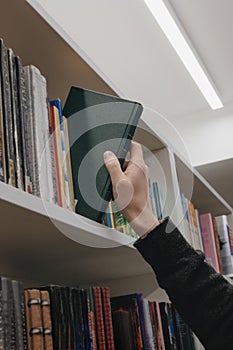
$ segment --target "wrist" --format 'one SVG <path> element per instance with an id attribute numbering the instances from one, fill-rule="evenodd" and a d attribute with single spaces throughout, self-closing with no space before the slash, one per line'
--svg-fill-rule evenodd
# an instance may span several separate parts
<path id="1" fill-rule="evenodd" d="M 159 221 L 154 214 L 151 209 L 144 209 L 142 212 L 131 221 L 129 222 L 134 231 L 141 237 L 143 237 L 147 235 L 150 232 L 157 226 L 161 223 Z"/>

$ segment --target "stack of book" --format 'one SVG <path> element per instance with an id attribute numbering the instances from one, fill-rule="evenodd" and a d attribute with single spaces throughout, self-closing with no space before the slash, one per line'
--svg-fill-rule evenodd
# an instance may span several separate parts
<path id="1" fill-rule="evenodd" d="M 183 320 L 171 303 L 159 302 L 161 303 L 149 301 L 143 297 L 142 293 L 135 293 L 111 298 L 113 325 L 115 341 L 115 349 L 118 350 L 125 349 L 130 350 L 139 349 L 157 350 L 178 349 L 182 350 L 201 349 L 201 345 L 187 324 Z"/>
<path id="2" fill-rule="evenodd" d="M 203 251 L 209 264 L 213 266 L 216 271 L 228 275 L 233 275 L 233 239 L 232 230 L 228 223 L 226 215 L 214 216 L 210 213 L 206 213 L 200 214 L 198 210 L 195 208 L 193 203 L 182 194 L 181 195 L 181 200 L 184 218 L 184 235 L 187 241 L 191 244 L 193 248 Z"/>
<path id="3" fill-rule="evenodd" d="M 153 350 L 178 349 L 183 350 L 199 349 L 200 343 L 198 343 L 193 333 L 170 303 L 149 301 L 140 293 L 111 297 L 109 287 L 95 286 L 87 288 L 70 287 L 53 285 L 37 288 L 23 289 L 22 283 L 5 277 L 1 277 L 0 330 L 0 347 L 4 349 L 31 350 L 85 350 L 89 349 L 98 350 Z"/>
<path id="4" fill-rule="evenodd" d="M 0 39 L 0 130 L 0 180 L 52 203 L 74 210 L 73 188 L 70 168 L 69 147 L 66 119 L 62 115 L 61 104 L 59 100 L 49 102 L 47 95 L 47 83 L 45 78 L 40 72 L 38 68 L 32 65 L 23 67 L 20 57 L 15 55 L 11 48 L 6 47 L 2 39 Z"/>

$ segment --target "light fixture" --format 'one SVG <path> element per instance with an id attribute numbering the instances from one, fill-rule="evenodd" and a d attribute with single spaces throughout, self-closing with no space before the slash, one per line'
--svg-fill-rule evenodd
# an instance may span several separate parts
<path id="1" fill-rule="evenodd" d="M 219 97 L 216 92 L 212 82 L 207 72 L 197 54 L 191 44 L 184 30 L 176 17 L 175 13 L 172 10 L 167 1 L 166 2 L 166 6 L 163 0 L 144 0 L 147 6 L 156 20 L 171 44 L 195 82 L 205 98 L 212 109 L 218 109 L 224 107 Z"/>

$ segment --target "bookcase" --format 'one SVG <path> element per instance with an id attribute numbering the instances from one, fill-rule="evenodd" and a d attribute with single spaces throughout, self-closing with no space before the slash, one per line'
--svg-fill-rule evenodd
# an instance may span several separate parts
<path id="1" fill-rule="evenodd" d="M 0 182 L 0 206 L 1 218 L 0 241 L 0 274 L 24 281 L 25 286 L 45 285 L 50 283 L 83 286 L 95 283 L 109 285 L 112 295 L 141 291 L 147 297 L 158 300 L 166 300 L 166 295 L 159 289 L 152 270 L 144 261 L 133 246 L 132 238 L 84 218 L 67 210 L 45 202 L 38 198 Z M 72 84 L 86 88 L 116 95 L 115 91 L 108 85 L 106 77 L 95 71 L 95 66 L 80 48 L 72 46 L 53 29 L 54 23 L 52 18 L 47 17 L 48 23 L 40 16 L 44 13 L 36 1 L 14 0 L 4 0 L 0 6 L 0 32 L 7 46 L 12 48 L 22 59 L 24 64 L 35 64 L 47 78 L 49 98 L 60 97 L 63 102 Z M 181 204 L 179 198 L 180 191 L 195 204 L 201 213 L 209 211 L 214 215 L 226 214 L 229 218 L 229 224 L 233 224 L 232 209 L 198 172 L 193 169 L 173 148 L 172 144 L 160 134 L 161 117 L 145 109 L 140 123 L 140 127 L 136 133 L 135 139 L 145 146 L 145 159 L 150 167 L 150 173 L 153 178 L 163 182 L 162 199 L 164 207 L 164 215 L 170 215 L 175 223 L 183 230 Z M 30 6 L 30 2 L 37 6 L 37 11 Z"/>

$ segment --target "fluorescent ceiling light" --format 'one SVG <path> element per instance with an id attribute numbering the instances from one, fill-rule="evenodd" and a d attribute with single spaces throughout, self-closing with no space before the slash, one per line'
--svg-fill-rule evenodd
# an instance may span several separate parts
<path id="1" fill-rule="evenodd" d="M 195 50 L 191 48 L 191 44 L 185 33 L 172 10 L 166 6 L 163 0 L 144 0 L 147 6 L 151 12 L 166 36 L 178 55 L 190 74 L 202 93 L 205 98 L 212 109 L 218 109 L 224 107 L 214 88 L 210 80 L 211 80 L 200 61 L 197 54 L 194 54 Z"/>

